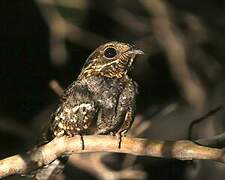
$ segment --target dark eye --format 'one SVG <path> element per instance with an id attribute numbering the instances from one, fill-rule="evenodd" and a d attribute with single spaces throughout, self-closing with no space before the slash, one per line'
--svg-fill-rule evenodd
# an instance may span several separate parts
<path id="1" fill-rule="evenodd" d="M 112 58 L 116 56 L 117 54 L 117 53 L 116 49 L 115 49 L 111 47 L 110 47 L 106 49 L 105 48 L 104 55 L 106 58 Z"/>

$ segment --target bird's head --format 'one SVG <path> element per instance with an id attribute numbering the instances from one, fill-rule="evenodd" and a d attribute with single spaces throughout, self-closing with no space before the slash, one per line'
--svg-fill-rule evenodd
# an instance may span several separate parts
<path id="1" fill-rule="evenodd" d="M 119 42 L 113 41 L 115 42 L 110 42 L 100 46 L 89 56 L 85 64 L 81 73 L 80 77 L 87 76 L 96 75 L 103 76 L 111 78 L 120 78 L 124 76 L 130 69 L 132 65 L 134 59 L 137 54 L 143 54 L 143 51 L 137 49 L 132 45 L 125 43 Z"/>

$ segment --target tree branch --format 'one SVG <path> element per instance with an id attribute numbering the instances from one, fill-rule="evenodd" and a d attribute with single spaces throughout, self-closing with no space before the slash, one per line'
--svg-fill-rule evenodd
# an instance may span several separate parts
<path id="1" fill-rule="evenodd" d="M 91 136 L 84 136 L 85 149 L 82 151 L 82 144 L 80 136 L 75 136 L 70 138 L 66 137 L 55 138 L 47 144 L 33 150 L 25 154 L 20 154 L 16 155 L 0 160 L 0 178 L 15 174 L 23 174 L 35 169 L 43 166 L 48 164 L 65 153 L 70 154 L 74 153 L 97 152 L 112 152 L 134 154 L 134 155 L 167 158 L 173 158 L 181 160 L 190 160 L 197 159 L 212 160 L 220 162 L 225 163 L 225 151 L 220 149 L 206 147 L 198 145 L 190 141 L 185 140 L 175 141 L 169 141 L 153 140 L 137 138 L 132 138 L 124 137 L 122 140 L 121 149 L 118 148 L 118 138 L 111 136 L 97 136 L 93 135 Z"/>
<path id="2" fill-rule="evenodd" d="M 198 77 L 194 75 L 191 71 L 187 63 L 186 46 L 184 38 L 173 20 L 172 15 L 172 11 L 165 0 L 140 0 L 143 4 L 146 9 L 152 17 L 151 21 L 152 27 L 152 31 L 158 42 L 167 55 L 172 75 L 177 82 L 180 87 L 182 93 L 187 102 L 195 107 L 201 111 L 205 101 L 205 92 L 203 87 Z"/>

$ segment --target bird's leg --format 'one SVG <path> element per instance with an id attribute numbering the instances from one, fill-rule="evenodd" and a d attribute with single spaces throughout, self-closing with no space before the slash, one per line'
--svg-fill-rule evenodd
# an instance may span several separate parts
<path id="1" fill-rule="evenodd" d="M 133 120 L 133 115 L 132 111 L 128 111 L 125 116 L 124 121 L 121 127 L 117 133 L 116 132 L 116 136 L 119 140 L 118 148 L 120 149 L 121 147 L 122 141 L 122 137 L 124 137 L 132 124 Z"/>
<path id="2" fill-rule="evenodd" d="M 82 134 L 79 134 L 80 137 L 82 150 L 86 149 L 85 148 L 84 139 Z"/>

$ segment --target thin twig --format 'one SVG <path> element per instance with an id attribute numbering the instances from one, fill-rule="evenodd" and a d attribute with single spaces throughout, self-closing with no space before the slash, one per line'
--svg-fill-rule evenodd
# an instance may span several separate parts
<path id="1" fill-rule="evenodd" d="M 200 139 L 195 141 L 197 143 L 201 145 L 212 147 L 217 148 L 224 148 L 225 146 L 225 133 L 224 133 L 217 135 L 213 137 Z"/>
<path id="2" fill-rule="evenodd" d="M 225 107 L 225 104 L 223 104 L 211 110 L 201 117 L 194 120 L 193 120 L 188 129 L 188 139 L 190 139 L 191 141 L 193 132 L 193 127 L 197 124 L 203 121 L 216 113 Z"/>
<path id="3" fill-rule="evenodd" d="M 49 83 L 50 88 L 56 93 L 56 96 L 57 94 L 60 98 L 63 94 L 64 90 L 60 84 L 59 85 L 58 81 L 54 80 L 51 80 Z"/>
<path id="4" fill-rule="evenodd" d="M 55 66 L 56 65 L 60 65 L 65 63 L 68 58 L 67 57 L 68 55 L 65 44 L 65 40 L 69 40 L 73 42 L 77 43 L 83 46 L 84 47 L 95 47 L 101 43 L 106 41 L 108 40 L 99 35 L 89 32 L 84 29 L 81 28 L 74 23 L 72 23 L 67 20 L 63 17 L 62 16 L 56 7 L 57 4 L 52 0 L 35 0 L 36 3 L 49 29 L 50 43 L 50 52 L 51 58 Z M 89 39 L 88 43 L 84 40 Z"/>
<path id="5" fill-rule="evenodd" d="M 33 131 L 31 131 L 29 126 L 23 125 L 17 121 L 15 120 L 8 119 L 3 117 L 0 117 L 0 132 L 6 132 L 10 134 L 15 135 L 17 137 L 23 138 L 25 139 L 31 136 L 32 132 Z"/>
<path id="6" fill-rule="evenodd" d="M 152 24 L 152 30 L 159 44 L 165 52 L 168 57 L 168 61 L 174 78 L 177 82 L 181 90 L 183 95 L 187 102 L 195 107 L 199 110 L 202 110 L 204 104 L 205 98 L 205 92 L 199 80 L 190 70 L 187 63 L 186 47 L 181 34 L 173 21 L 172 21 L 170 9 L 165 0 L 140 0 L 152 16 L 151 22 Z"/>

